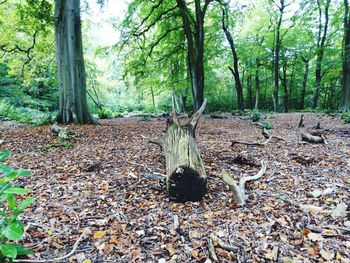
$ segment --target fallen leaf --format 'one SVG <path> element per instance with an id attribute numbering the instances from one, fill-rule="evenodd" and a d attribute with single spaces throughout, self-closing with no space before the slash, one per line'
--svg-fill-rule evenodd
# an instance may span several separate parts
<path id="1" fill-rule="evenodd" d="M 346 217 L 347 213 L 346 211 L 348 207 L 344 202 L 342 202 L 338 204 L 332 211 L 332 216 L 333 218 L 342 217 Z"/>
<path id="2" fill-rule="evenodd" d="M 93 237 L 97 239 L 104 237 L 106 235 L 106 231 L 98 231 L 94 233 Z"/>
<path id="3" fill-rule="evenodd" d="M 321 249 L 320 252 L 320 254 L 322 257 L 323 258 L 326 260 L 328 260 L 328 261 L 333 259 L 335 255 L 335 253 L 334 252 L 326 251 L 328 250 Z"/>
<path id="4" fill-rule="evenodd" d="M 172 244 L 168 244 L 166 245 L 166 249 L 171 257 L 172 256 L 176 253 L 176 251 L 173 247 Z"/>

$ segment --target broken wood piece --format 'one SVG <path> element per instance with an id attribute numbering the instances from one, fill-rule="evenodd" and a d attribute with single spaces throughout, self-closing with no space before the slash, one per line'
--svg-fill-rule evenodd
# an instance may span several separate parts
<path id="1" fill-rule="evenodd" d="M 298 128 L 304 127 L 303 120 L 304 120 L 304 116 L 302 113 L 301 115 L 298 127 L 300 127 Z"/>
<path id="2" fill-rule="evenodd" d="M 72 130 L 67 127 L 61 127 L 56 123 L 54 123 L 51 128 L 51 131 L 57 136 L 59 140 L 67 140 L 71 139 L 71 135 L 73 134 Z"/>
<path id="3" fill-rule="evenodd" d="M 210 115 L 211 118 L 216 119 L 227 119 L 228 117 L 224 115 L 214 114 Z"/>
<path id="4" fill-rule="evenodd" d="M 178 215 L 174 215 L 173 219 L 174 223 L 174 230 L 176 231 L 179 227 L 179 220 Z"/>
<path id="5" fill-rule="evenodd" d="M 232 141 L 231 146 L 232 148 L 235 144 L 239 144 L 251 146 L 264 146 L 270 142 L 272 140 L 273 136 L 270 137 L 266 140 L 265 141 L 260 143 L 261 142 L 253 142 L 253 143 L 238 141 Z"/>
<path id="6" fill-rule="evenodd" d="M 166 179 L 165 175 L 159 174 L 161 173 L 157 173 L 153 172 L 155 173 L 145 173 L 143 174 L 145 178 L 146 177 L 148 179 L 152 179 L 161 180 L 161 181 Z"/>
<path id="7" fill-rule="evenodd" d="M 214 246 L 211 238 L 208 238 L 208 249 L 210 258 L 215 262 L 219 262 L 218 258 L 215 251 L 215 247 Z"/>
<path id="8" fill-rule="evenodd" d="M 206 98 L 201 107 L 186 124 L 181 124 L 181 123 L 177 116 L 174 103 L 171 117 L 167 121 L 167 130 L 161 137 L 156 140 L 151 141 L 162 147 L 165 153 L 166 164 L 167 188 L 171 199 L 179 202 L 194 201 L 198 201 L 202 199 L 207 190 L 206 181 L 207 183 L 207 178 L 203 163 L 197 145 L 195 134 L 196 129 L 199 119 L 205 108 L 207 101 Z"/>
<path id="9" fill-rule="evenodd" d="M 319 136 L 313 135 L 309 133 L 304 132 L 303 134 L 302 132 L 302 141 L 309 142 L 307 143 L 312 143 L 327 144 L 325 137 L 323 135 Z"/>
<path id="10" fill-rule="evenodd" d="M 246 202 L 247 198 L 245 191 L 245 184 L 250 181 L 254 181 L 257 180 L 262 177 L 262 175 L 266 172 L 266 168 L 267 168 L 266 164 L 262 161 L 261 164 L 261 168 L 257 174 L 253 176 L 249 176 L 241 178 L 238 185 L 228 172 L 224 171 L 222 172 L 221 176 L 224 181 L 228 184 L 230 188 L 233 193 L 234 198 L 237 205 L 238 206 L 244 206 Z"/>

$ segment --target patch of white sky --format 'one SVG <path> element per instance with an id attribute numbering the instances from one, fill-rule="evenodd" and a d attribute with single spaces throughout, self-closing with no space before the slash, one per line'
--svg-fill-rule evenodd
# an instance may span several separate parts
<path id="1" fill-rule="evenodd" d="M 106 0 L 103 6 L 99 5 L 96 0 L 85 0 L 88 5 L 88 10 L 82 13 L 82 20 L 84 21 L 88 20 L 90 23 L 90 27 L 88 33 L 89 39 L 93 45 L 100 46 L 110 46 L 117 43 L 120 37 L 120 32 L 112 24 L 117 24 L 122 21 L 126 14 L 128 5 L 130 2 L 130 0 Z"/>

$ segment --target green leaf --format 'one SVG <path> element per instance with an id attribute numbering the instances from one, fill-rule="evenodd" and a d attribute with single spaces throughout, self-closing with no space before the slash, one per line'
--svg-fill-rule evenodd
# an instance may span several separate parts
<path id="1" fill-rule="evenodd" d="M 31 176 L 31 171 L 27 170 L 18 170 L 18 176 Z"/>
<path id="2" fill-rule="evenodd" d="M 13 194 L 7 194 L 8 206 L 10 211 L 14 211 L 12 210 L 16 207 L 17 203 L 15 199 Z"/>
<path id="3" fill-rule="evenodd" d="M 14 221 L 3 229 L 2 234 L 7 238 L 10 240 L 14 241 L 19 240 L 23 237 L 24 233 L 24 225 L 22 222 L 18 221 Z"/>
<path id="4" fill-rule="evenodd" d="M 1 151 L 0 152 L 0 162 L 4 161 L 10 154 L 10 151 L 6 149 Z"/>
<path id="5" fill-rule="evenodd" d="M 3 191 L 5 192 L 2 193 L 9 194 L 17 194 L 19 195 L 29 193 L 30 191 L 29 189 L 25 189 L 20 187 L 11 187 L 9 188 Z"/>
<path id="6" fill-rule="evenodd" d="M 3 255 L 8 258 L 13 258 L 14 260 L 17 256 L 17 250 L 15 246 L 11 244 L 3 244 L 2 246 L 1 244 L 0 250 Z"/>
<path id="7" fill-rule="evenodd" d="M 23 247 L 23 245 L 17 244 L 15 245 L 13 246 L 15 246 L 17 250 L 17 254 L 18 256 L 23 255 L 27 255 L 34 254 L 35 252 L 31 250 L 28 250 Z"/>
<path id="8" fill-rule="evenodd" d="M 0 167 L 0 173 L 7 174 L 12 172 L 13 170 L 12 168 L 6 165 L 1 164 Z"/>
<path id="9" fill-rule="evenodd" d="M 13 215 L 15 218 L 21 213 L 29 206 L 35 201 L 35 198 L 31 197 L 26 199 L 15 208 L 17 209 L 14 209 L 13 214 Z"/>
<path id="10" fill-rule="evenodd" d="M 1 210 L 0 211 L 0 216 L 5 217 L 7 216 L 5 212 Z"/>

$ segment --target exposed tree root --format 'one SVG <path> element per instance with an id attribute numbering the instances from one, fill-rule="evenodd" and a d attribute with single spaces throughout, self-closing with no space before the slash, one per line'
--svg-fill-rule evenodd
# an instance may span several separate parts
<path id="1" fill-rule="evenodd" d="M 245 184 L 250 181 L 254 181 L 257 180 L 262 177 L 262 175 L 266 172 L 266 168 L 267 168 L 266 164 L 262 161 L 261 164 L 261 168 L 259 172 L 255 175 L 253 176 L 249 176 L 241 178 L 238 185 L 228 172 L 224 171 L 222 172 L 221 176 L 224 181 L 228 184 L 234 196 L 235 202 L 238 206 L 244 206 L 246 202 L 247 198 L 245 191 Z"/>

